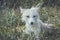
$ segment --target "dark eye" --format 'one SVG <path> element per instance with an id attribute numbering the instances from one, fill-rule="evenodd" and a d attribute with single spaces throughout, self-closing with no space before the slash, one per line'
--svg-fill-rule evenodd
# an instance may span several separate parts
<path id="1" fill-rule="evenodd" d="M 29 18 L 29 16 L 26 17 Z"/>
<path id="2" fill-rule="evenodd" d="M 32 16 L 35 17 L 37 16 Z"/>

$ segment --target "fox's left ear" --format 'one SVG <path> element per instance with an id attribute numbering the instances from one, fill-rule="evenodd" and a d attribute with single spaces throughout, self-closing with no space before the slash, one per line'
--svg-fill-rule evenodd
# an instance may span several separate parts
<path id="1" fill-rule="evenodd" d="M 38 3 L 35 7 L 36 7 L 38 11 L 40 10 L 42 3 Z"/>
<path id="2" fill-rule="evenodd" d="M 34 7 L 31 8 L 35 8 L 38 12 L 40 10 L 41 4 L 39 3 Z"/>
<path id="3" fill-rule="evenodd" d="M 41 4 L 39 3 L 34 7 L 39 8 L 40 8 Z"/>
<path id="4" fill-rule="evenodd" d="M 22 13 L 27 9 L 24 9 L 20 7 L 20 12 Z"/>

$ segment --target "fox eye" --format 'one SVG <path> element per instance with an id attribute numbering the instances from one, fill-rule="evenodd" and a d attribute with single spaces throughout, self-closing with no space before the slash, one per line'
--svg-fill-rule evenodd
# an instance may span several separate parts
<path id="1" fill-rule="evenodd" d="M 29 18 L 29 16 L 25 16 L 28 18 Z"/>
<path id="2" fill-rule="evenodd" d="M 32 16 L 35 17 L 37 16 Z"/>

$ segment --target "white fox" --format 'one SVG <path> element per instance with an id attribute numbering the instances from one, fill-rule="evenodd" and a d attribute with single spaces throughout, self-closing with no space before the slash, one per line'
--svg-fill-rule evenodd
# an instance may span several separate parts
<path id="1" fill-rule="evenodd" d="M 22 14 L 21 18 L 23 22 L 24 21 L 26 24 L 25 23 L 26 29 L 23 31 L 26 32 L 27 34 L 31 34 L 29 33 L 34 32 L 34 36 L 35 35 L 37 39 L 35 40 L 41 40 L 39 38 L 39 34 L 41 31 L 41 27 L 50 28 L 51 24 L 48 24 L 44 23 L 40 20 L 39 11 L 40 7 L 40 3 L 36 5 L 36 6 L 29 9 L 26 9 L 20 8 Z"/>

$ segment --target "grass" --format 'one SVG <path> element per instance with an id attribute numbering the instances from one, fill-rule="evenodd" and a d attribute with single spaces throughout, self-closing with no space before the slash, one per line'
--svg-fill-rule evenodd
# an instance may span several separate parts
<path id="1" fill-rule="evenodd" d="M 24 23 L 21 22 L 21 15 L 18 9 L 16 10 L 11 9 L 7 8 L 5 9 L 0 11 L 0 40 L 27 40 L 28 36 L 30 40 L 33 40 L 34 38 L 33 32 L 31 35 L 28 35 L 22 32 L 23 29 L 25 28 Z M 41 40 L 60 40 L 60 17 L 59 17 L 56 9 L 51 7 L 46 7 L 46 9 L 42 8 L 40 10 L 40 18 L 43 22 L 48 23 L 52 23 L 54 25 L 52 30 L 51 31 L 51 32 L 46 31 L 40 34 L 41 36 Z"/>

